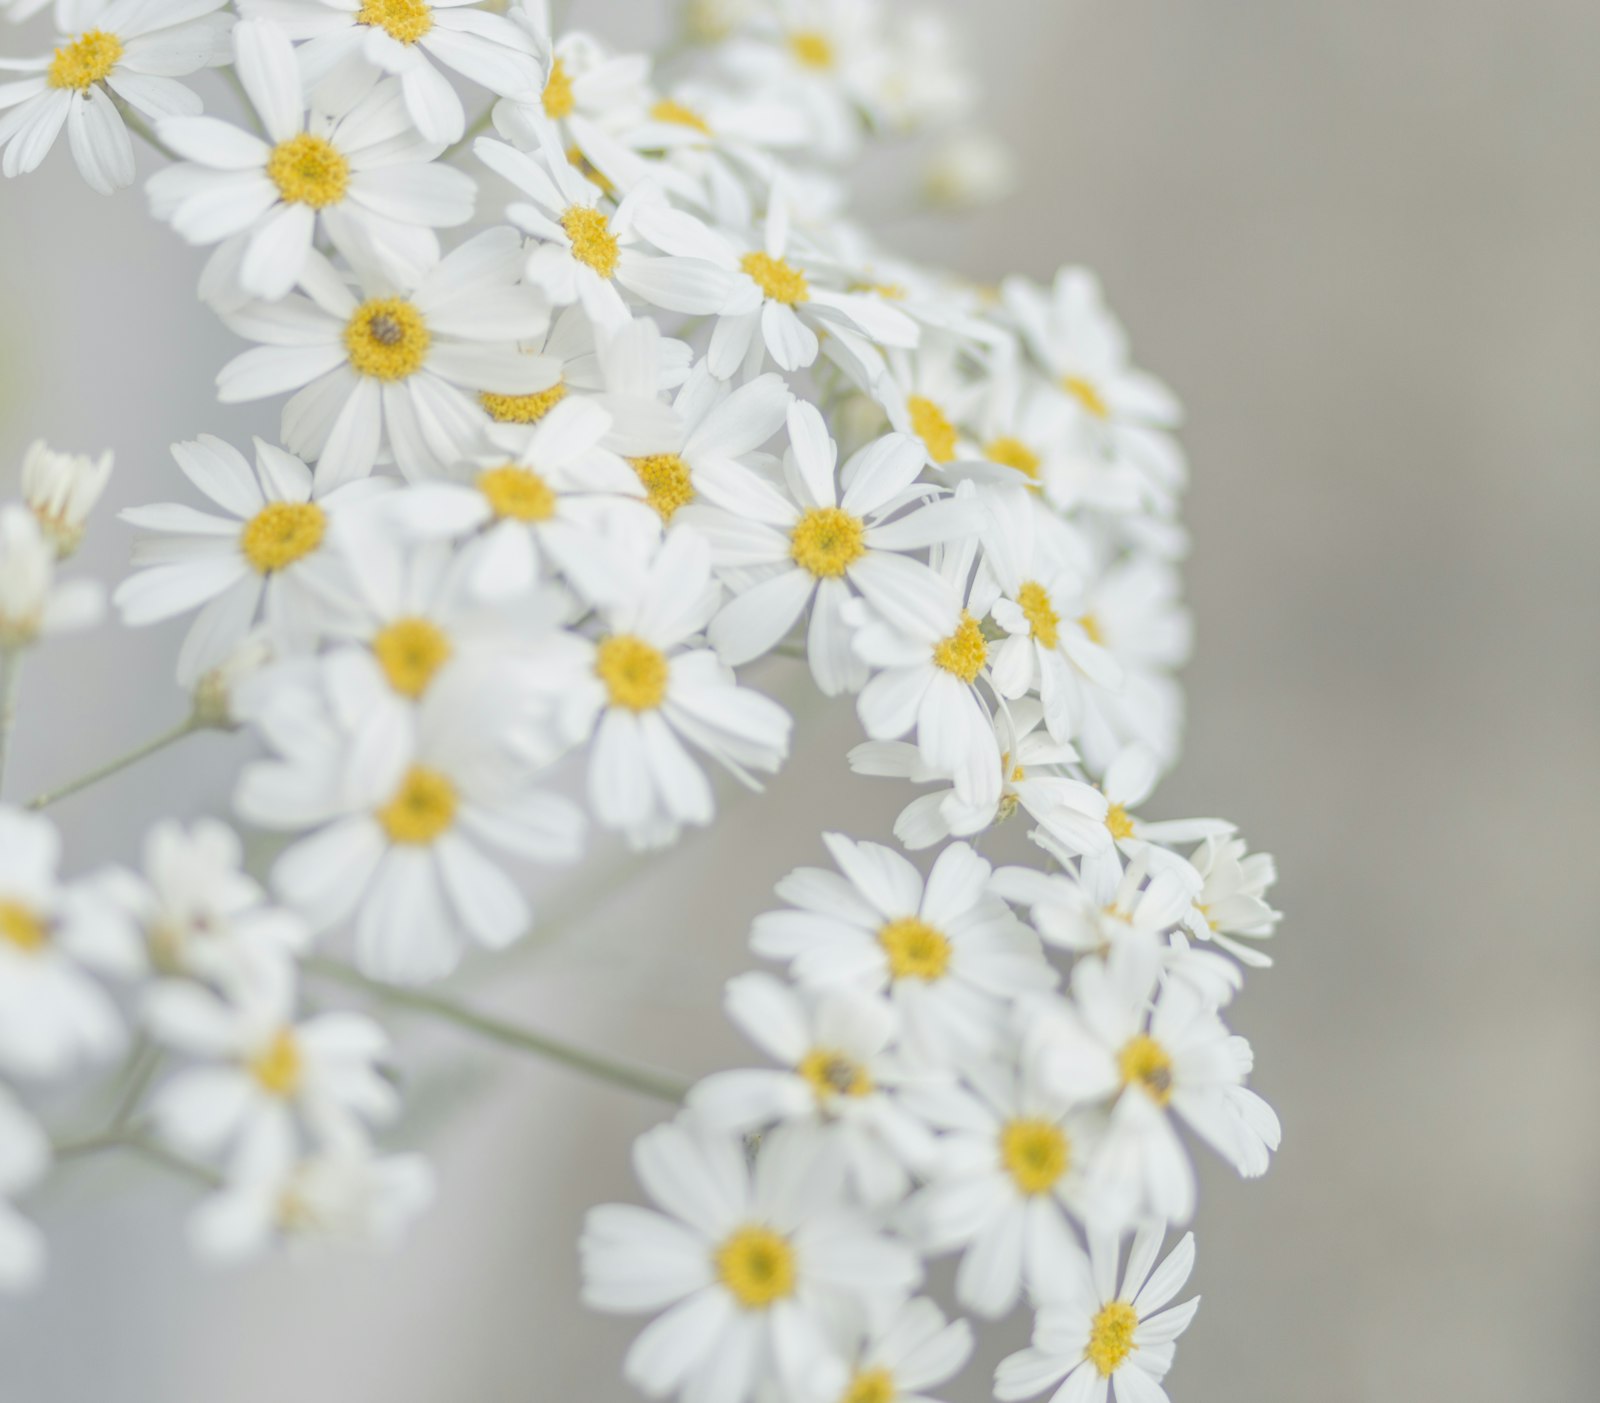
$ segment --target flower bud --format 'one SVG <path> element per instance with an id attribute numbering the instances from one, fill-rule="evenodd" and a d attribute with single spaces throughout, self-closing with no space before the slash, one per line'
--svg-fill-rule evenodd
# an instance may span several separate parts
<path id="1" fill-rule="evenodd" d="M 109 449 L 97 458 L 54 451 L 42 440 L 35 440 L 25 453 L 21 472 L 23 496 L 59 559 L 69 557 L 81 543 L 88 515 L 102 495 L 112 470 L 113 456 Z"/>

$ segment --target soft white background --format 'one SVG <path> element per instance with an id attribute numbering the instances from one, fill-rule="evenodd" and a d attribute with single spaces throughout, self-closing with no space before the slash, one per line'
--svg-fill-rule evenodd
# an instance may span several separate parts
<path id="1" fill-rule="evenodd" d="M 1167 813 L 1224 812 L 1281 858 L 1282 960 L 1235 1008 L 1287 1132 L 1280 1161 L 1257 1185 L 1206 1172 L 1197 1284 L 1208 1297 L 1170 1378 L 1174 1399 L 1212 1403 L 1589 1398 L 1596 1370 L 1596 1020 L 1597 662 L 1600 237 L 1600 9 L 1579 0 L 1353 0 L 1317 6 L 1252 0 L 945 0 L 970 28 L 997 126 L 1020 147 L 1027 185 L 1009 206 L 940 231 L 899 225 L 904 243 L 984 278 L 1081 259 L 1100 270 L 1145 362 L 1169 378 L 1190 406 L 1192 595 L 1200 624 L 1188 759 L 1159 798 Z M 32 1303 L 0 1306 L 0 1399 L 7 1403 L 148 1403 L 622 1399 L 616 1364 L 633 1326 L 589 1317 L 575 1303 L 575 1225 L 587 1204 L 632 1193 L 625 1150 L 658 1107 L 394 1018 L 416 1111 L 402 1135 L 436 1146 L 442 1199 L 399 1258 L 212 1275 L 188 1265 L 175 1240 L 188 1190 L 126 1164 L 76 1166 L 37 1206 L 54 1242 L 51 1281 Z M 0 485 L 30 436 L 119 452 L 112 507 L 178 492 L 165 444 L 203 429 L 243 438 L 273 417 L 212 404 L 209 380 L 237 344 L 193 303 L 197 257 L 145 218 L 137 191 L 104 201 L 76 183 L 62 147 L 37 179 L 0 186 Z M 798 726 L 803 764 L 543 949 L 466 976 L 463 992 L 532 1023 L 694 1073 L 741 1055 L 714 1012 L 722 977 L 745 964 L 743 934 L 782 871 L 818 857 L 821 827 L 886 832 L 895 794 L 846 775 L 849 709 L 811 707 Z M 27 677 L 21 744 L 7 793 L 20 798 L 146 736 L 180 712 L 163 670 L 176 639 L 106 631 L 63 646 Z M 209 736 L 61 808 L 78 866 L 128 855 L 144 813 L 219 810 L 236 747 Z M 579 16 L 643 37 L 660 5 L 579 0 Z M 84 567 L 117 579 L 130 538 L 107 518 L 84 553 Z M 987 1396 L 976 1366 L 950 1398 Z"/>

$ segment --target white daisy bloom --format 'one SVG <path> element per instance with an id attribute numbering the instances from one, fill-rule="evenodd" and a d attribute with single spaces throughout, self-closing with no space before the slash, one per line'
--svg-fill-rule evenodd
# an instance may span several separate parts
<path id="1" fill-rule="evenodd" d="M 968 211 L 999 203 L 1016 193 L 1022 182 L 1022 165 L 1016 146 L 992 132 L 961 127 L 940 141 L 920 166 L 919 183 L 922 196 L 935 209 Z"/>
<path id="2" fill-rule="evenodd" d="M 917 1297 L 877 1320 L 852 1319 L 838 1322 L 834 1355 L 816 1371 L 814 1394 L 817 1403 L 935 1403 L 926 1392 L 951 1380 L 966 1364 L 973 1350 L 972 1328 L 966 1320 L 947 1320 L 936 1303 L 925 1297 Z"/>
<path id="3" fill-rule="evenodd" d="M 808 867 L 791 872 L 777 885 L 777 894 L 794 908 L 765 914 L 755 919 L 751 948 L 765 958 L 788 961 L 791 975 L 805 987 L 853 986 L 872 993 L 886 990 L 901 1019 L 903 1044 L 909 1054 L 942 1065 L 998 1046 L 1011 1002 L 1023 994 L 1053 987 L 1057 976 L 1042 956 L 1037 940 L 987 889 L 991 866 L 964 843 L 952 844 L 939 855 L 926 881 L 903 856 L 886 847 L 827 833 L 823 840 L 842 874 Z"/>
<path id="4" fill-rule="evenodd" d="M 1277 878 L 1274 857 L 1265 853 L 1248 854 L 1244 840 L 1211 836 L 1190 855 L 1190 863 L 1203 883 L 1185 923 L 1198 939 L 1211 941 L 1246 965 L 1257 968 L 1271 967 L 1272 958 L 1246 942 L 1272 938 L 1282 915 L 1266 901 L 1266 894 Z"/>
<path id="5" fill-rule="evenodd" d="M 1134 1237 L 1119 1291 L 1117 1287 L 1118 1239 L 1097 1234 L 1090 1238 L 1091 1264 L 1064 1297 L 1048 1302 L 1036 1316 L 1031 1347 L 1006 1357 L 996 1369 L 994 1392 L 1000 1403 L 1017 1403 L 1052 1391 L 1053 1403 L 1106 1403 L 1108 1395 L 1117 1403 L 1168 1403 L 1162 1382 L 1172 1365 L 1176 1339 L 1187 1329 L 1199 1305 L 1198 1296 L 1174 1308 L 1167 1305 L 1190 1278 L 1194 1260 L 1193 1234 L 1186 1234 L 1152 1273 L 1165 1233 L 1165 1224 L 1142 1228 Z"/>
<path id="6" fill-rule="evenodd" d="M 482 448 L 489 419 L 475 397 L 479 391 L 524 395 L 550 386 L 544 359 L 523 355 L 515 343 L 544 333 L 549 311 L 540 292 L 516 284 L 523 255 L 516 231 L 501 226 L 475 235 L 412 280 L 396 280 L 371 264 L 356 267 L 361 297 L 321 254 L 309 253 L 298 292 L 275 302 L 252 302 L 224 315 L 224 322 L 240 336 L 263 343 L 235 358 L 218 374 L 218 397 L 225 403 L 246 402 L 297 390 L 282 411 L 282 438 L 289 450 L 317 463 L 318 485 L 329 488 L 369 475 L 384 447 L 407 478 L 426 477 Z"/>
<path id="7" fill-rule="evenodd" d="M 466 123 L 461 98 L 433 60 L 473 83 L 503 96 L 529 92 L 539 80 L 532 43 L 523 28 L 466 0 L 242 0 L 241 14 L 277 22 L 298 45 L 297 59 L 314 99 L 349 89 L 374 68 L 398 78 L 411 121 L 425 141 L 446 145 L 462 139 Z"/>
<path id="8" fill-rule="evenodd" d="M 220 729 L 232 729 L 241 724 L 233 706 L 238 690 L 273 661 L 277 651 L 263 626 L 252 630 L 242 639 L 224 648 L 202 650 L 195 655 L 187 669 L 178 670 L 177 681 L 191 696 L 194 717 L 198 724 Z"/>
<path id="9" fill-rule="evenodd" d="M 25 648 L 44 638 L 93 626 L 103 615 L 104 593 L 97 582 L 85 580 L 57 581 L 58 547 L 32 511 L 21 505 L 0 506 L 0 653 Z"/>
<path id="10" fill-rule="evenodd" d="M 249 822 L 282 831 L 317 830 L 288 848 L 273 867 L 272 889 L 320 932 L 353 920 L 359 965 L 372 978 L 415 984 L 444 976 L 457 964 L 466 938 L 493 949 L 506 946 L 530 928 L 531 912 L 525 896 L 483 849 L 544 862 L 571 862 L 581 853 L 583 815 L 567 800 L 532 789 L 511 744 L 526 700 L 483 685 L 475 666 L 448 668 L 415 707 L 396 697 L 377 662 L 367 653 L 345 649 L 313 662 L 279 665 L 254 679 L 238 706 L 281 758 L 246 766 L 235 798 L 236 810 Z"/>
<path id="11" fill-rule="evenodd" d="M 978 414 L 984 396 L 984 384 L 964 368 L 971 348 L 965 337 L 937 333 L 923 337 L 914 351 L 895 350 L 888 356 L 888 372 L 871 386 L 870 393 L 881 405 L 895 430 L 915 435 L 925 447 L 927 464 L 937 469 L 955 469 L 958 464 L 984 462 L 985 454 L 968 428 Z"/>
<path id="12" fill-rule="evenodd" d="M 1176 866 L 1187 868 L 1189 864 L 1163 845 L 1229 837 L 1236 827 L 1226 820 L 1207 818 L 1177 820 L 1145 821 L 1132 812 L 1151 795 L 1160 777 L 1159 761 L 1150 749 L 1135 745 L 1120 750 L 1105 772 L 1101 787 L 1108 804 L 1104 823 L 1116 846 L 1096 855 L 1096 859 L 1120 867 L 1119 853 L 1130 860 L 1148 854 L 1153 867 Z"/>
<path id="13" fill-rule="evenodd" d="M 845 1163 L 849 1183 L 865 1204 L 886 1204 L 904 1198 L 915 1172 L 925 1167 L 933 1151 L 932 1139 L 918 1120 L 899 1107 L 895 1092 L 907 1082 L 929 1079 L 900 1056 L 896 1044 L 897 1022 L 893 1009 L 881 998 L 846 989 L 796 992 L 771 975 L 752 973 L 736 977 L 728 983 L 723 1005 L 730 1019 L 783 1069 L 735 1069 L 707 1076 L 692 1089 L 686 1101 L 690 1111 L 717 1130 L 749 1134 L 777 1124 L 802 1125 L 830 1140 Z"/>
<path id="14" fill-rule="evenodd" d="M 312 582 L 314 564 L 330 550 L 333 528 L 346 512 L 359 511 L 392 484 L 376 480 L 355 481 L 329 491 L 319 487 L 300 458 L 255 438 L 255 467 L 221 438 L 204 435 L 172 446 L 172 456 L 187 480 L 226 515 L 170 503 L 125 509 L 119 517 L 131 525 L 157 534 L 140 539 L 134 549 L 135 572 L 119 585 L 113 597 L 125 625 L 137 628 L 199 609 L 178 657 L 179 678 L 195 679 L 245 639 L 260 617 L 270 638 L 289 651 L 307 649 L 321 633 L 326 610 Z"/>
<path id="15" fill-rule="evenodd" d="M 751 787 L 759 787 L 749 771 L 775 772 L 787 756 L 792 720 L 773 700 L 739 684 L 733 673 L 711 650 L 691 645 L 717 607 L 720 591 L 712 578 L 710 551 L 703 537 L 684 526 L 671 530 L 648 558 L 634 563 L 625 589 L 599 607 L 604 633 L 585 650 L 583 662 L 563 684 L 563 727 L 574 744 L 593 734 L 588 789 L 593 810 L 602 825 L 624 831 L 636 845 L 652 846 L 669 841 L 683 825 L 708 825 L 715 809 L 711 784 L 684 744 L 694 745 Z"/>
<path id="16" fill-rule="evenodd" d="M 694 517 L 694 525 L 708 536 L 720 567 L 760 572 L 761 578 L 739 591 L 713 620 L 708 635 L 723 657 L 736 666 L 768 652 L 781 641 L 810 606 L 806 657 L 818 686 L 827 696 L 858 689 L 866 682 L 867 666 L 855 653 L 845 605 L 858 592 L 877 614 L 910 629 L 938 627 L 944 585 L 926 565 L 908 555 L 970 529 L 967 508 L 949 502 L 923 503 L 936 489 L 914 489 L 922 464 L 917 446 L 902 435 L 887 435 L 861 449 L 838 471 L 836 446 L 817 407 L 797 398 L 788 409 L 790 447 L 781 481 L 730 461 L 708 466 L 700 474 L 701 491 L 720 510 Z"/>
<path id="17" fill-rule="evenodd" d="M 45 536 L 52 542 L 61 560 L 73 554 L 82 540 L 88 516 L 103 493 L 112 469 L 113 455 L 109 449 L 96 458 L 54 451 L 42 440 L 36 440 L 26 449 L 21 468 L 22 498 L 37 518 Z"/>
<path id="18" fill-rule="evenodd" d="M 0 1068 L 16 1076 L 41 1080 L 58 1078 L 87 1064 L 107 1060 L 121 1051 L 126 1041 L 121 1015 L 95 974 L 129 978 L 143 973 L 144 961 L 136 935 L 95 917 L 89 892 L 64 888 L 56 878 L 61 845 L 56 829 L 47 819 L 0 806 Z"/>
<path id="19" fill-rule="evenodd" d="M 365 1015 L 338 1011 L 295 1022 L 294 966 L 286 960 L 258 963 L 247 978 L 227 981 L 225 998 L 190 980 L 162 980 L 145 992 L 142 1019 L 152 1036 L 166 1048 L 203 1061 L 163 1081 L 150 1100 L 150 1112 L 161 1135 L 182 1152 L 210 1158 L 233 1148 L 248 1161 L 263 1153 L 262 1144 L 293 1145 L 300 1126 L 325 1146 L 365 1141 L 368 1126 L 388 1121 L 398 1109 L 398 1096 L 377 1066 L 389 1047 L 387 1035 Z"/>
<path id="20" fill-rule="evenodd" d="M 476 190 L 470 175 L 434 161 L 441 147 L 415 136 L 396 81 L 381 82 L 330 111 L 309 110 L 293 47 L 282 30 L 263 20 L 238 23 L 234 32 L 235 66 L 265 138 L 212 117 L 170 116 L 157 125 L 159 138 L 184 160 L 154 174 L 147 187 L 153 213 L 193 244 L 222 244 L 202 280 L 202 297 L 229 310 L 252 298 L 277 300 L 297 284 L 320 231 L 347 259 L 373 262 L 400 278 L 418 274 L 440 257 L 434 228 L 458 226 L 471 218 Z"/>
<path id="21" fill-rule="evenodd" d="M 921 1265 L 910 1247 L 877 1231 L 870 1218 L 844 1201 L 838 1163 L 818 1138 L 781 1129 L 763 1139 L 752 1170 L 739 1141 L 681 1121 L 657 1127 L 635 1142 L 634 1166 L 641 1185 L 662 1211 L 612 1204 L 590 1210 L 580 1245 L 586 1304 L 611 1313 L 660 1313 L 636 1339 L 623 1362 L 626 1379 L 650 1396 L 748 1403 L 765 1381 L 792 1390 L 825 1353 L 827 1326 L 837 1318 L 873 1318 L 903 1301 L 921 1280 Z"/>
<path id="22" fill-rule="evenodd" d="M 0 1086 L 0 1293 L 19 1293 L 35 1287 L 44 1273 L 47 1248 L 41 1231 L 14 1207 L 12 1200 L 31 1189 L 46 1174 L 51 1158 L 49 1140 L 43 1130 L 7 1087 Z"/>
<path id="23" fill-rule="evenodd" d="M 202 111 L 201 98 L 175 79 L 227 62 L 232 15 L 217 13 L 225 0 L 82 0 L 73 6 L 72 32 L 59 35 L 53 53 L 36 59 L 0 61 L 0 69 L 29 75 L 0 85 L 0 172 L 9 177 L 34 171 L 49 152 L 65 124 L 74 161 L 87 184 L 98 193 L 109 194 L 132 183 L 135 175 L 131 139 L 112 95 L 149 120 Z"/>

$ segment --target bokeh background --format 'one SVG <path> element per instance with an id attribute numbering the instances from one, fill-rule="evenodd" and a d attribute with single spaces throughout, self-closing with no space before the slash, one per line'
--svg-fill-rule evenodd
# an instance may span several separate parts
<path id="1" fill-rule="evenodd" d="M 1208 1403 L 1591 1398 L 1599 1365 L 1597 1221 L 1600 934 L 1597 930 L 1600 437 L 1600 8 L 1586 0 L 1346 0 L 1336 6 L 1221 0 L 946 0 L 990 92 L 992 124 L 1018 147 L 1025 186 L 1007 205 L 942 227 L 905 219 L 893 231 L 904 246 L 984 278 L 1081 260 L 1099 270 L 1144 362 L 1175 384 L 1189 406 L 1191 593 L 1199 624 L 1187 760 L 1159 797 L 1166 813 L 1223 812 L 1281 860 L 1279 962 L 1234 1007 L 1287 1136 L 1269 1177 L 1248 1185 L 1205 1167 L 1197 1283 L 1208 1299 L 1169 1379 L 1174 1399 Z M 188 1263 L 175 1236 L 188 1191 L 128 1163 L 75 1165 L 36 1205 L 54 1243 L 50 1283 L 36 1300 L 0 1307 L 0 1400 L 21 1403 L 624 1398 L 615 1364 L 634 1326 L 587 1316 L 576 1303 L 575 1222 L 587 1204 L 632 1193 L 625 1148 L 660 1108 L 394 1016 L 415 1110 L 399 1138 L 435 1148 L 442 1196 L 401 1256 L 211 1274 Z M 801 710 L 797 765 L 762 799 L 729 797 L 730 820 L 621 882 L 595 879 L 622 858 L 606 850 L 552 902 L 556 934 L 457 980 L 462 995 L 574 1038 L 696 1074 L 741 1055 L 713 1008 L 778 875 L 819 855 L 822 827 L 886 834 L 898 795 L 846 772 L 850 709 L 819 707 L 776 671 L 765 680 Z M 195 432 L 270 431 L 270 414 L 217 408 L 207 387 L 237 343 L 193 304 L 197 257 L 145 217 L 137 192 L 104 201 L 79 185 L 62 148 L 39 177 L 0 190 L 0 486 L 30 437 L 119 452 L 112 506 L 167 497 L 177 481 L 164 445 Z M 176 637 L 103 631 L 58 648 L 29 673 L 11 793 L 24 796 L 140 739 L 181 712 L 151 646 L 172 653 Z M 129 854 L 143 813 L 220 811 L 236 741 L 207 736 L 59 809 L 82 867 Z M 636 43 L 660 29 L 660 3 L 578 0 L 577 17 Z M 121 576 L 130 538 L 106 515 L 83 558 L 107 580 Z M 949 1392 L 952 1401 L 988 1396 L 977 1364 Z"/>

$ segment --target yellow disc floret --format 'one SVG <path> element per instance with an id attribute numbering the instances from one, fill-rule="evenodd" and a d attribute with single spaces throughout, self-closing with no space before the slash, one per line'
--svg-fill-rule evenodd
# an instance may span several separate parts
<path id="1" fill-rule="evenodd" d="M 437 771 L 414 765 L 407 773 L 391 800 L 376 812 L 376 818 L 392 843 L 407 845 L 425 845 L 431 843 L 451 827 L 455 819 L 458 803 L 455 787 L 447 776 Z"/>
<path id="2" fill-rule="evenodd" d="M 802 66 L 824 72 L 833 67 L 836 61 L 834 47 L 828 36 L 820 31 L 804 30 L 791 32 L 788 37 L 788 46 L 794 57 Z"/>
<path id="3" fill-rule="evenodd" d="M 262 1050 L 250 1059 L 248 1069 L 260 1088 L 273 1097 L 284 1099 L 294 1095 L 300 1084 L 303 1070 L 303 1057 L 292 1029 L 285 1028 L 278 1031 Z"/>
<path id="4" fill-rule="evenodd" d="M 284 569 L 310 554 L 320 546 L 326 530 L 326 517 L 322 508 L 314 503 L 270 502 L 245 525 L 241 533 L 240 546 L 245 558 L 254 570 L 264 575 Z"/>
<path id="5" fill-rule="evenodd" d="M 346 326 L 343 338 L 352 368 L 360 374 L 388 382 L 404 379 L 422 367 L 432 339 L 423 317 L 411 303 L 402 298 L 387 297 L 368 300 L 357 309 Z"/>
<path id="6" fill-rule="evenodd" d="M 989 461 L 1015 469 L 1032 482 L 1036 482 L 1040 475 L 1042 458 L 1018 437 L 1000 436 L 986 444 L 983 451 Z"/>
<path id="7" fill-rule="evenodd" d="M 616 270 L 620 254 L 619 240 L 611 231 L 605 215 L 596 208 L 574 204 L 561 216 L 560 223 L 571 242 L 573 256 L 604 278 L 610 278 Z"/>
<path id="8" fill-rule="evenodd" d="M 666 697 L 670 676 L 670 668 L 666 656 L 651 644 L 631 635 L 614 635 L 601 640 L 597 648 L 594 670 L 606 687 L 610 705 L 637 712 L 657 709 Z"/>
<path id="9" fill-rule="evenodd" d="M 1097 645 L 1104 646 L 1104 633 L 1097 616 L 1092 613 L 1086 613 L 1078 618 L 1077 622 L 1083 630 L 1089 641 Z"/>
<path id="10" fill-rule="evenodd" d="M 860 1097 L 870 1094 L 873 1089 L 873 1083 L 866 1069 L 844 1054 L 824 1049 L 813 1049 L 801 1060 L 796 1070 L 811 1086 L 820 1101 L 835 1096 Z"/>
<path id="11" fill-rule="evenodd" d="M 938 644 L 934 652 L 935 665 L 969 684 L 973 683 L 987 661 L 987 644 L 979 625 L 968 611 L 963 609 L 960 622 L 954 632 Z"/>
<path id="12" fill-rule="evenodd" d="M 1110 804 L 1104 823 L 1115 841 L 1122 841 L 1133 837 L 1135 829 L 1134 821 L 1121 804 Z"/>
<path id="13" fill-rule="evenodd" d="M 1097 386 L 1091 381 L 1081 376 L 1067 375 L 1061 379 L 1062 388 L 1076 400 L 1084 410 L 1094 418 L 1103 421 L 1110 417 L 1109 406 Z"/>
<path id="14" fill-rule="evenodd" d="M 1104 1307 L 1092 1318 L 1089 1342 L 1085 1350 L 1085 1356 L 1102 1377 L 1110 1377 L 1136 1348 L 1133 1338 L 1139 1322 L 1137 1313 L 1129 1303 L 1115 1300 Z"/>
<path id="15" fill-rule="evenodd" d="M 496 422 L 525 425 L 537 423 L 565 398 L 567 393 L 564 384 L 559 382 L 547 390 L 521 395 L 513 395 L 482 392 L 479 396 L 480 404 Z"/>
<path id="16" fill-rule="evenodd" d="M 382 29 L 392 38 L 405 45 L 412 45 L 429 33 L 433 26 L 431 7 L 423 0 L 365 0 L 357 16 L 357 23 Z"/>
<path id="17" fill-rule="evenodd" d="M 554 516 L 558 499 L 555 490 L 534 470 L 510 464 L 480 472 L 475 483 L 497 518 L 533 523 L 549 520 Z"/>
<path id="18" fill-rule="evenodd" d="M 839 1403 L 893 1403 L 900 1394 L 890 1370 L 880 1367 L 863 1370 L 855 1374 Z"/>
<path id="19" fill-rule="evenodd" d="M 541 96 L 541 102 L 546 116 L 555 121 L 571 116 L 576 106 L 572 80 L 561 58 L 556 57 L 553 62 Z"/>
<path id="20" fill-rule="evenodd" d="M 948 938 L 937 928 L 917 917 L 903 917 L 889 921 L 878 931 L 878 939 L 887 956 L 890 975 L 897 979 L 910 978 L 932 983 L 945 975 L 951 959 L 952 949 Z"/>
<path id="21" fill-rule="evenodd" d="M 46 74 L 47 84 L 54 89 L 70 89 L 85 93 L 97 82 L 104 80 L 123 56 L 123 44 L 115 34 L 99 30 L 88 30 L 74 40 L 56 49 Z"/>
<path id="22" fill-rule="evenodd" d="M 922 439 L 933 462 L 943 464 L 953 461 L 956 455 L 958 435 L 956 430 L 940 406 L 926 396 L 908 396 L 907 405 L 913 432 Z"/>
<path id="23" fill-rule="evenodd" d="M 1054 649 L 1058 645 L 1060 618 L 1053 607 L 1048 591 L 1040 583 L 1029 581 L 1023 584 L 1018 592 L 1017 603 L 1029 625 L 1031 636 L 1045 648 Z"/>
<path id="24" fill-rule="evenodd" d="M 697 112 L 683 104 L 670 99 L 663 99 L 654 104 L 650 111 L 651 119 L 664 124 L 684 126 L 708 136 L 712 134 L 712 130 L 708 123 Z"/>
<path id="25" fill-rule="evenodd" d="M 49 940 L 47 926 L 31 909 L 14 901 L 0 900 L 0 939 L 15 948 L 29 953 L 41 950 Z"/>
<path id="26" fill-rule="evenodd" d="M 809 302 L 809 285 L 805 273 L 781 258 L 775 258 L 763 252 L 753 252 L 743 256 L 740 267 L 757 285 L 766 298 L 791 306 Z"/>
<path id="27" fill-rule="evenodd" d="M 453 650 L 449 637 L 435 624 L 425 618 L 409 617 L 396 620 L 378 633 L 372 641 L 373 653 L 390 684 L 399 694 L 415 699 L 422 696 L 437 673 L 451 658 Z"/>
<path id="28" fill-rule="evenodd" d="M 796 1275 L 794 1249 L 785 1237 L 767 1228 L 748 1225 L 737 1230 L 716 1249 L 712 1260 L 719 1279 L 740 1306 L 747 1310 L 763 1310 L 794 1293 Z"/>
<path id="29" fill-rule="evenodd" d="M 275 145 L 268 159 L 267 172 L 285 202 L 304 204 L 314 209 L 321 209 L 342 200 L 346 192 L 349 175 L 348 161 L 329 141 L 306 131 Z"/>
<path id="30" fill-rule="evenodd" d="M 844 575 L 849 567 L 865 555 L 864 524 L 860 519 L 837 507 L 808 509 L 791 532 L 791 557 L 801 567 L 818 578 L 836 578 Z"/>
<path id="31" fill-rule="evenodd" d="M 677 511 L 691 501 L 695 495 L 688 467 L 677 454 L 658 454 L 629 460 L 646 492 L 648 501 L 664 521 L 670 521 Z"/>
<path id="32" fill-rule="evenodd" d="M 1124 1086 L 1139 1085 L 1158 1104 L 1164 1106 L 1170 1102 L 1173 1092 L 1172 1059 L 1164 1047 L 1148 1034 L 1141 1033 L 1132 1038 L 1122 1049 L 1119 1055 L 1119 1069 Z"/>
<path id="33" fill-rule="evenodd" d="M 1052 1189 L 1067 1171 L 1071 1157 L 1070 1141 L 1059 1126 L 1047 1120 L 1036 1118 L 1018 1118 L 1010 1121 L 1003 1127 L 1000 1138 L 1000 1153 L 1002 1164 L 1023 1194 L 1031 1196 L 1045 1193 Z"/>

